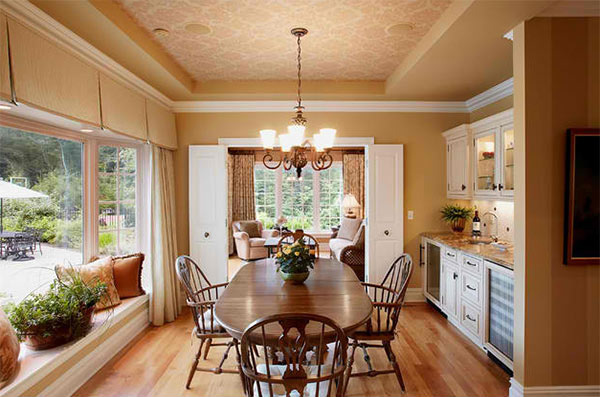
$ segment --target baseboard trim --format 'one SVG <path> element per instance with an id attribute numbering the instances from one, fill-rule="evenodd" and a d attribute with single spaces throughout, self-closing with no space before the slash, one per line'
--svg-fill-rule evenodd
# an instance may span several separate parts
<path id="1" fill-rule="evenodd" d="M 544 386 L 524 387 L 512 377 L 510 381 L 509 397 L 539 397 L 543 396 L 548 397 L 600 397 L 600 385 L 578 386 Z"/>
<path id="2" fill-rule="evenodd" d="M 405 302 L 409 303 L 420 302 L 424 302 L 426 301 L 423 292 L 422 288 L 408 288 L 405 297 Z"/>
<path id="3" fill-rule="evenodd" d="M 128 324 L 117 331 L 90 353 L 77 365 L 71 368 L 65 372 L 39 394 L 39 396 L 50 397 L 58 397 L 71 396 L 101 368 L 149 325 L 147 311 L 143 311 L 134 317 Z"/>

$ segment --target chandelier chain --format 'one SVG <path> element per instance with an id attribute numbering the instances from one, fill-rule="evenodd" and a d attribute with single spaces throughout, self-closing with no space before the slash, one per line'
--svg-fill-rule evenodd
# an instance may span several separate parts
<path id="1" fill-rule="evenodd" d="M 298 107 L 300 111 L 302 105 L 301 102 L 302 102 L 301 97 L 301 44 L 301 37 L 299 34 L 297 37 L 298 52 L 297 57 L 298 69 L 297 73 L 298 81 L 298 86 L 297 95 Z"/>

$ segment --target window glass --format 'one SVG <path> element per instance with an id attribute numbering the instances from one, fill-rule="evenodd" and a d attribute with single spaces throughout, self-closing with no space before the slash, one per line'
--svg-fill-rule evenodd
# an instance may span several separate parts
<path id="1" fill-rule="evenodd" d="M 83 262 L 83 181 L 82 170 L 83 143 L 0 126 L 0 180 L 28 189 L 14 193 L 12 186 L 4 185 L 0 190 L 2 210 L 2 230 L 0 234 L 0 301 L 9 300 L 17 302 L 33 291 L 40 292 L 46 289 L 55 277 L 53 269 L 56 264 L 77 265 Z M 47 197 L 29 198 L 37 193 L 41 193 Z"/>
<path id="2" fill-rule="evenodd" d="M 276 171 L 268 169 L 261 164 L 256 164 L 254 169 L 255 203 L 256 219 L 260 220 L 265 228 L 269 229 L 274 226 L 276 218 L 276 201 L 275 197 Z"/>
<path id="3" fill-rule="evenodd" d="M 339 225 L 341 221 L 341 205 L 343 197 L 343 182 L 342 165 L 336 162 L 331 168 L 319 172 L 320 180 L 320 206 L 319 208 L 320 230 L 329 230 L 333 227 Z"/>
<path id="4" fill-rule="evenodd" d="M 283 171 L 282 186 L 281 192 L 282 196 L 282 214 L 287 220 L 286 226 L 291 230 L 301 229 L 306 230 L 313 230 L 313 177 L 314 173 L 311 167 L 305 167 L 302 171 L 302 175 L 300 179 L 296 177 L 296 172 L 293 168 L 287 171 Z"/>
<path id="5" fill-rule="evenodd" d="M 137 246 L 136 239 L 136 192 L 137 150 L 133 148 L 110 146 L 100 146 L 98 154 L 98 181 L 99 211 L 98 224 L 99 228 L 98 247 L 100 255 L 118 255 L 130 253 L 136 251 Z"/>
<path id="6" fill-rule="evenodd" d="M 260 220 L 266 228 L 272 228 L 278 216 L 283 215 L 287 220 L 286 226 L 291 230 L 300 229 L 308 231 L 330 231 L 331 227 L 339 225 L 341 217 L 341 205 L 343 194 L 343 179 L 342 166 L 341 162 L 336 162 L 326 171 L 314 171 L 309 165 L 303 169 L 301 179 L 297 178 L 295 170 L 286 171 L 282 168 L 270 170 L 260 163 L 255 163 L 254 175 L 256 219 Z"/>

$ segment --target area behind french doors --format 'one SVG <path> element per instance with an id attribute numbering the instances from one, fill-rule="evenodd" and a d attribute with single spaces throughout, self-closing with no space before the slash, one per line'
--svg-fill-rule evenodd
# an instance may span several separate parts
<path id="1" fill-rule="evenodd" d="M 227 268 L 228 253 L 227 206 L 227 183 L 226 152 L 228 147 L 261 147 L 260 139 L 234 139 L 219 139 L 219 145 L 194 145 L 189 147 L 189 181 L 190 255 L 200 263 L 212 283 L 224 282 L 228 279 Z M 365 212 L 367 219 L 365 275 L 367 279 L 376 282 L 381 280 L 394 257 L 403 252 L 403 145 L 373 145 L 373 138 L 338 138 L 338 145 L 365 147 L 366 179 L 365 193 L 366 199 Z"/>

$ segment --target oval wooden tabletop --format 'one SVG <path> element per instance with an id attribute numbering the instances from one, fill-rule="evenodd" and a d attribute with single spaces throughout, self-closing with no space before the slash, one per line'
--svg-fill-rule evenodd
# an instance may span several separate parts
<path id="1" fill-rule="evenodd" d="M 284 313 L 308 313 L 322 315 L 334 320 L 346 332 L 353 330 L 366 322 L 372 313 L 371 301 L 351 268 L 333 259 L 320 258 L 316 261 L 309 277 L 302 286 L 284 282 L 276 271 L 275 259 L 265 259 L 247 264 L 238 271 L 216 304 L 215 315 L 218 322 L 234 337 L 239 339 L 247 326 L 256 320 L 270 315 Z"/>

